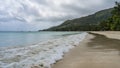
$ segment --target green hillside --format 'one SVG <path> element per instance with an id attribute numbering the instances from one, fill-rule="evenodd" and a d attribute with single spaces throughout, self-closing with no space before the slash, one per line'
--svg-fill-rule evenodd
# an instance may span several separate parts
<path id="1" fill-rule="evenodd" d="M 109 31 L 120 31 L 120 2 L 115 2 L 116 6 L 115 4 L 114 8 L 111 13 L 113 15 L 107 19 L 103 21 L 99 24 L 100 28 L 100 30 Z"/>
<path id="2" fill-rule="evenodd" d="M 49 28 L 50 29 L 45 29 L 45 31 L 85 31 L 96 30 L 94 31 L 99 30 L 100 30 L 98 25 L 103 21 L 107 19 L 112 16 L 111 11 L 114 9 L 112 8 L 108 9 L 107 9 L 97 12 L 94 14 L 79 18 L 71 20 L 68 20 L 61 24 L 61 25 Z"/>

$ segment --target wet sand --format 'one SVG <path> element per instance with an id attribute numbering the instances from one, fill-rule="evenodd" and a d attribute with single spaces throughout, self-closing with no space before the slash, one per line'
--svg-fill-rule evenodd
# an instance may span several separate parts
<path id="1" fill-rule="evenodd" d="M 52 68 L 120 68 L 120 63 L 119 65 L 120 61 L 120 39 L 119 35 L 120 37 L 120 32 L 93 32 L 89 34 L 88 34 L 86 38 L 80 43 L 80 45 L 70 50 L 70 52 L 69 52 L 66 54 L 65 54 L 64 58 L 56 63 L 57 64 L 52 65 Z"/>

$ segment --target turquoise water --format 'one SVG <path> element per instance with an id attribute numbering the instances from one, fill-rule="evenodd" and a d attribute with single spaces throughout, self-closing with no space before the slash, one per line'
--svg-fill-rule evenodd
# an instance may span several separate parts
<path id="1" fill-rule="evenodd" d="M 36 44 L 42 41 L 49 40 L 50 39 L 57 38 L 68 35 L 72 34 L 81 33 L 79 32 L 0 32 L 0 47 L 13 46 L 20 46 L 29 45 Z"/>

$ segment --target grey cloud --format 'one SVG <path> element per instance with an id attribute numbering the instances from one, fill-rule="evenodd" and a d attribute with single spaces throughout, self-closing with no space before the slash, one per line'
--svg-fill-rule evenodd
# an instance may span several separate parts
<path id="1" fill-rule="evenodd" d="M 0 22 L 7 22 L 16 21 L 25 22 L 27 21 L 23 18 L 11 17 L 3 17 L 5 18 L 0 18 Z"/>
<path id="2" fill-rule="evenodd" d="M 52 22 L 53 24 L 60 21 L 64 21 L 69 19 L 73 19 L 73 15 L 67 14 L 69 15 L 63 16 L 54 17 L 46 18 L 40 18 L 33 20 L 38 22 L 40 21 L 47 22 Z"/>
<path id="3" fill-rule="evenodd" d="M 47 1 L 45 0 L 30 0 L 39 4 L 46 5 L 48 5 Z"/>
<path id="4" fill-rule="evenodd" d="M 21 4 L 23 7 L 19 9 L 19 12 L 21 12 L 27 15 L 30 15 L 39 16 L 39 14 L 37 10 L 38 9 L 32 8 L 34 7 L 29 7 L 29 6 L 25 4 Z"/>
<path id="5" fill-rule="evenodd" d="M 15 21 L 17 19 L 13 18 L 0 18 L 0 22 L 6 22 Z"/>
<path id="6" fill-rule="evenodd" d="M 89 12 L 93 12 L 89 9 L 91 8 L 80 8 L 79 6 L 73 5 L 65 5 L 61 6 L 65 9 L 66 9 L 67 12 L 74 14 L 80 15 L 88 13 Z"/>
<path id="7" fill-rule="evenodd" d="M 12 0 L 10 3 L 10 1 L 8 0 L 3 0 L 5 1 L 0 1 L 4 3 L 5 3 L 5 4 L 0 5 L 1 7 L 2 5 L 3 9 L 0 9 L 0 22 L 6 22 L 10 23 L 12 22 L 16 22 L 16 25 L 20 23 L 20 22 L 24 22 L 21 25 L 22 26 L 16 26 L 19 27 L 24 26 L 23 30 L 28 27 L 31 30 L 36 29 L 36 30 L 50 27 L 51 26 L 57 25 L 56 24 L 61 22 L 62 23 L 61 21 L 65 21 L 66 20 L 75 18 L 91 14 L 96 12 L 97 11 L 112 7 L 114 6 L 114 4 L 115 0 L 70 0 L 69 1 L 67 4 L 67 0 L 62 1 L 60 0 L 55 1 L 57 0 L 23 0 L 25 1 L 19 0 Z M 30 23 L 31 26 L 26 26 L 29 25 L 25 23 Z M 37 28 L 31 28 L 33 26 L 37 26 Z M 11 2 L 12 2 L 13 2 L 12 4 L 14 5 L 10 6 Z M 45 24 L 41 24 L 41 22 L 43 23 Z M 6 4 L 6 3 L 8 3 L 10 4 Z M 119 1 L 120 1 L 120 0 L 116 0 Z M 14 27 L 16 28 L 15 25 Z M 100 3 L 98 2 L 100 1 Z M 9 23 L 8 25 L 10 25 Z"/>

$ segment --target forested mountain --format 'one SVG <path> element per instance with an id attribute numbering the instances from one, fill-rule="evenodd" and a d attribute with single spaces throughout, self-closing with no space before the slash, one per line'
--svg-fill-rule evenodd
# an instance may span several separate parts
<path id="1" fill-rule="evenodd" d="M 68 20 L 61 24 L 61 25 L 49 28 L 50 29 L 45 29 L 45 31 L 87 31 L 96 30 L 100 30 L 99 26 L 100 22 L 105 20 L 112 16 L 111 13 L 111 11 L 114 9 L 112 8 L 108 9 L 107 9 L 97 12 L 94 14 L 79 18 L 71 20 Z"/>
<path id="2" fill-rule="evenodd" d="M 112 31 L 120 31 L 120 2 L 116 2 L 116 6 L 115 4 L 114 8 L 111 13 L 112 15 L 112 16 L 108 18 L 108 19 L 101 22 L 100 25 L 99 25 L 101 30 L 109 31 L 107 30 Z"/>

